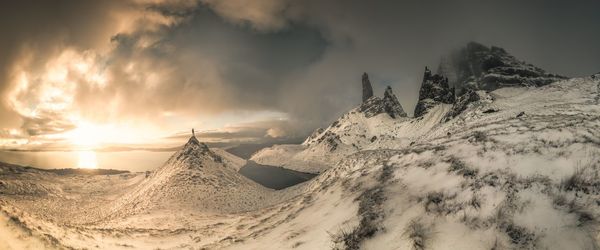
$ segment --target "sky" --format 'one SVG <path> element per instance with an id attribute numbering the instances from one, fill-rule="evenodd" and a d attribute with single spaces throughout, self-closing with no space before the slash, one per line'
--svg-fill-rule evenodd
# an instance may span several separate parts
<path id="1" fill-rule="evenodd" d="M 368 72 L 376 95 L 382 95 L 385 87 L 391 85 L 405 110 L 411 114 L 417 99 L 424 67 L 436 68 L 441 57 L 471 41 L 502 47 L 515 56 L 550 72 L 573 77 L 584 76 L 600 71 L 600 2 L 596 0 L 567 1 L 541 0 L 519 1 L 457 1 L 303 0 L 199 0 L 195 1 L 127 0 L 103 1 L 26 0 L 0 2 L 0 149 L 44 149 L 114 145 L 164 145 L 181 141 L 194 127 L 202 140 L 218 142 L 256 142 L 302 138 L 318 127 L 323 127 L 361 102 L 361 73 Z"/>

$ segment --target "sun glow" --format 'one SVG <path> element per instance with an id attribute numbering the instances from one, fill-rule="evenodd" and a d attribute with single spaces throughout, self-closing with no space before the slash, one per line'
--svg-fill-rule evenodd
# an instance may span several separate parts
<path id="1" fill-rule="evenodd" d="M 96 153 L 93 151 L 79 151 L 78 154 L 78 160 L 77 167 L 80 168 L 93 169 L 97 168 L 97 160 Z"/>
<path id="2" fill-rule="evenodd" d="M 88 147 L 95 147 L 100 145 L 106 137 L 107 131 L 106 133 L 106 128 L 89 123 L 81 123 L 77 125 L 77 128 L 70 132 L 67 136 L 68 140 L 73 144 L 77 146 Z"/>
<path id="3" fill-rule="evenodd" d="M 75 119 L 76 128 L 64 134 L 64 138 L 72 145 L 84 150 L 89 150 L 103 146 L 114 144 L 129 144 L 144 143 L 148 141 L 148 134 L 152 134 L 151 130 L 145 127 L 123 123 L 97 124 L 77 119 Z"/>

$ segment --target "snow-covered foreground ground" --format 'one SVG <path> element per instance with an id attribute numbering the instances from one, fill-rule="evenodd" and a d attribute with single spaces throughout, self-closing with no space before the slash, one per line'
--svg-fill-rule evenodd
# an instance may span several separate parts
<path id="1" fill-rule="evenodd" d="M 0 248 L 24 248 L 155 249 L 203 248 L 212 249 L 474 249 L 598 249 L 600 245 L 600 113 L 598 82 L 586 77 L 559 82 L 538 88 L 503 88 L 490 93 L 490 98 L 473 103 L 462 114 L 446 122 L 441 121 L 449 107 L 440 105 L 421 118 L 390 119 L 383 114 L 368 119 L 356 111 L 350 112 L 329 128 L 332 132 L 323 140 L 280 149 L 299 168 L 309 166 L 321 157 L 321 174 L 310 181 L 281 191 L 266 189 L 237 174 L 241 161 L 221 151 L 211 151 L 193 139 L 161 168 L 149 175 L 131 174 L 92 176 L 60 175 L 14 166 L 2 165 L 0 172 Z M 285 159 L 270 152 L 272 161 Z"/>

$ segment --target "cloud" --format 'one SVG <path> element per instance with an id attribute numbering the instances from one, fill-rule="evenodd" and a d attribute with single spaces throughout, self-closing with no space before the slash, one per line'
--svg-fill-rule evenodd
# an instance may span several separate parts
<path id="1" fill-rule="evenodd" d="M 22 136 L 41 138 L 70 130 L 82 122 L 140 124 L 151 127 L 147 133 L 169 133 L 209 123 L 214 131 L 203 134 L 208 138 L 228 138 L 302 137 L 317 127 L 324 126 L 360 102 L 360 75 L 368 71 L 377 94 L 381 95 L 386 85 L 391 85 L 405 109 L 410 112 L 415 105 L 424 65 L 435 68 L 441 55 L 471 40 L 504 47 L 518 57 L 555 73 L 574 76 L 597 72 L 596 65 L 600 65 L 600 34 L 593 32 L 600 18 L 597 1 L 578 5 L 557 1 L 534 2 L 512 1 L 493 2 L 469 1 L 411 1 L 307 0 L 303 1 L 273 0 L 243 1 L 239 0 L 161 1 L 80 1 L 7 2 L 0 6 L 0 81 L 0 127 L 7 131 L 19 130 Z M 285 121 L 257 115 L 266 112 L 286 113 Z"/>
<path id="2" fill-rule="evenodd" d="M 290 1 L 286 0 L 255 0 L 251 2 L 243 0 L 228 0 L 224 1 L 218 0 L 202 0 L 200 1 L 211 8 L 217 13 L 233 23 L 243 25 L 248 24 L 255 29 L 261 31 L 273 31 L 281 29 L 287 26 L 288 21 L 284 12 Z"/>
<path id="3" fill-rule="evenodd" d="M 257 121 L 237 123 L 235 124 L 216 129 L 196 131 L 195 133 L 197 137 L 204 141 L 211 142 L 225 142 L 229 143 L 244 142 L 263 143 L 281 139 L 292 139 L 297 141 L 301 141 L 306 131 L 302 131 L 303 128 L 291 121 L 286 119 L 269 119 Z M 188 138 L 192 135 L 190 131 L 184 131 L 168 137 L 165 139 L 176 139 L 183 140 Z"/>

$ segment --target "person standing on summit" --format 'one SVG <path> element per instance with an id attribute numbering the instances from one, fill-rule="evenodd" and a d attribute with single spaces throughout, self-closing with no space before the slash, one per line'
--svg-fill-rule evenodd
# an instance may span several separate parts
<path id="1" fill-rule="evenodd" d="M 192 136 L 195 137 L 195 132 L 193 127 L 192 130 Z"/>

